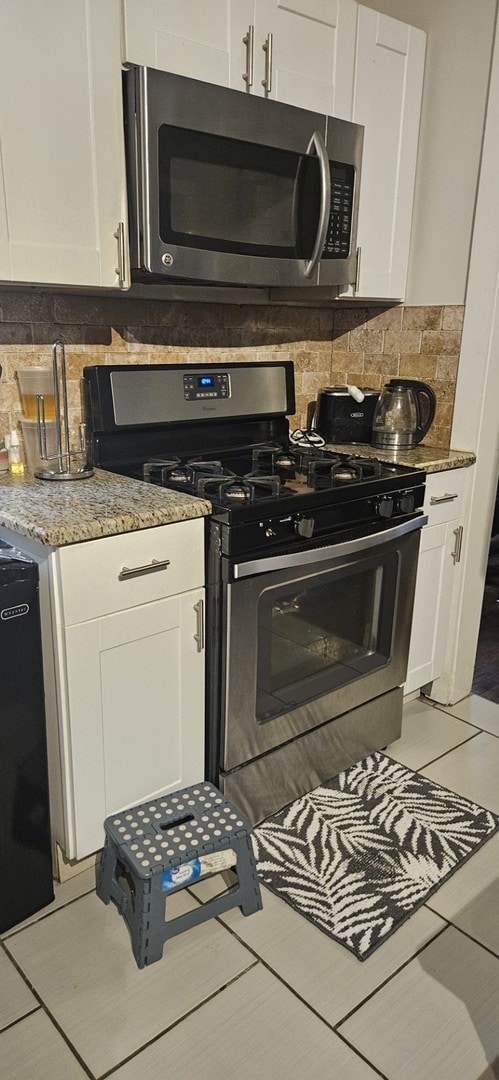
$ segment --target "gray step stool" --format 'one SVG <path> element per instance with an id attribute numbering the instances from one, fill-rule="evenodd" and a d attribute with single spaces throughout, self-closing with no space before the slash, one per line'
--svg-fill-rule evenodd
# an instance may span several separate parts
<path id="1" fill-rule="evenodd" d="M 235 906 L 239 906 L 245 916 L 251 914 L 263 907 L 251 839 L 252 824 L 211 783 L 202 783 L 130 808 L 106 818 L 104 825 L 106 838 L 97 881 L 97 894 L 104 903 L 115 902 L 129 927 L 133 953 L 139 969 L 162 958 L 164 941 Z M 215 873 L 221 864 L 232 862 L 239 881 L 229 891 L 170 921 L 166 919 L 167 897 L 207 873 Z"/>

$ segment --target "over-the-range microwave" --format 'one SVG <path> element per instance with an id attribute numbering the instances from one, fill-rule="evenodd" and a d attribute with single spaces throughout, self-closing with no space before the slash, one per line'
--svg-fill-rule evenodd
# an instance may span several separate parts
<path id="1" fill-rule="evenodd" d="M 345 286 L 356 281 L 356 236 L 363 137 L 362 126 L 234 90 L 145 67 L 133 67 L 124 74 L 131 255 L 134 280 L 250 286 Z"/>

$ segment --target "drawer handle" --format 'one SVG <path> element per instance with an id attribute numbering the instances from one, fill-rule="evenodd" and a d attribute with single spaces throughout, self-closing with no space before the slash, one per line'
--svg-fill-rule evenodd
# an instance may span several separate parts
<path id="1" fill-rule="evenodd" d="M 446 493 L 439 496 L 430 496 L 430 505 L 434 505 L 449 502 L 454 500 L 458 497 L 458 493 Z"/>
<path id="2" fill-rule="evenodd" d="M 152 559 L 150 563 L 142 566 L 131 568 L 123 566 L 118 575 L 118 580 L 125 580 L 130 578 L 144 575 L 162 570 L 167 569 L 170 564 L 170 559 L 160 560 L 156 560 Z"/>

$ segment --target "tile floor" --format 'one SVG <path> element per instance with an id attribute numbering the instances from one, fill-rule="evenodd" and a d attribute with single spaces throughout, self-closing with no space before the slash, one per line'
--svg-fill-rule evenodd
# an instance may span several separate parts
<path id="1" fill-rule="evenodd" d="M 197 927 L 166 944 L 163 960 L 139 972 L 132 957 L 126 926 L 113 905 L 106 907 L 95 896 L 92 870 L 57 888 L 55 902 L 28 922 L 3 935 L 0 942 L 0 1079 L 8 1080 L 78 1080 L 82 1078 L 214 1080 L 363 1080 L 380 1076 L 394 1080 L 492 1080 L 499 1077 L 499 833 L 367 961 L 360 962 L 266 890 L 263 911 L 244 919 L 239 909 Z M 446 710 L 414 698 L 405 705 L 403 736 L 386 751 L 412 768 L 499 813 L 499 706 L 482 698 L 472 697 Z M 175 895 L 172 915 L 209 897 L 217 878 Z"/>

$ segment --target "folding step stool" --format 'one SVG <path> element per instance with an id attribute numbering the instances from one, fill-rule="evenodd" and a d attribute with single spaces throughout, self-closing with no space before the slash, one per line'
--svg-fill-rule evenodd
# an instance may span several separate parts
<path id="1" fill-rule="evenodd" d="M 104 824 L 106 837 L 97 883 L 97 894 L 104 903 L 114 901 L 129 927 L 133 953 L 139 969 L 162 958 L 164 941 L 237 905 L 246 916 L 263 907 L 251 837 L 252 825 L 211 783 L 202 783 L 122 811 L 107 818 Z M 167 898 L 173 892 L 192 884 L 199 877 L 230 864 L 232 860 L 238 881 L 229 891 L 170 921 L 166 919 Z"/>

